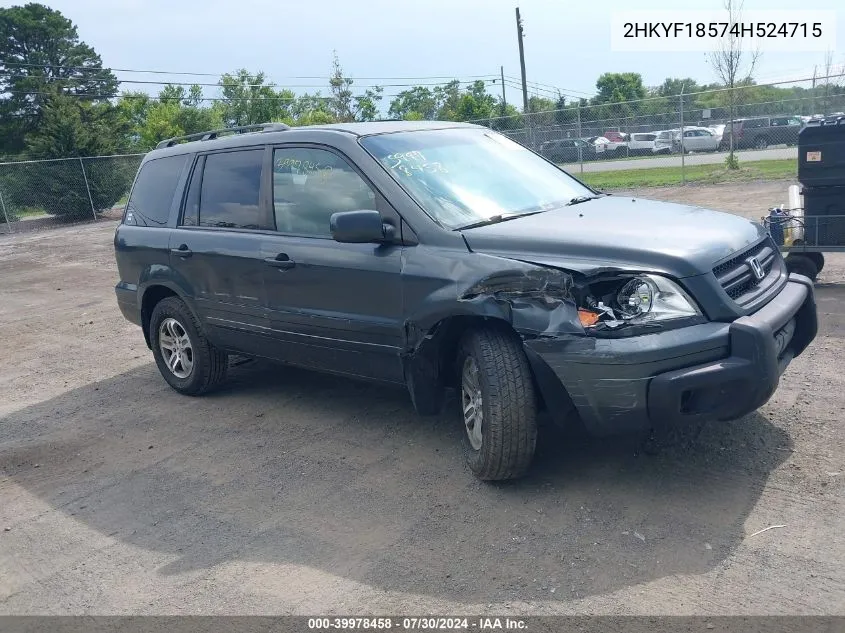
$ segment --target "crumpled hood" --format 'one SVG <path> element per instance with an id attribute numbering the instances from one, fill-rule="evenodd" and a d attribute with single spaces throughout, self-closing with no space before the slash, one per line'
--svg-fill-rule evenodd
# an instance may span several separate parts
<path id="1" fill-rule="evenodd" d="M 711 272 L 715 262 L 747 248 L 764 237 L 766 233 L 761 225 L 737 216 L 693 206 L 626 197 L 607 196 L 579 204 L 487 226 L 464 230 L 463 235 L 472 251 L 592 274 L 605 270 L 652 271 L 680 278 Z"/>

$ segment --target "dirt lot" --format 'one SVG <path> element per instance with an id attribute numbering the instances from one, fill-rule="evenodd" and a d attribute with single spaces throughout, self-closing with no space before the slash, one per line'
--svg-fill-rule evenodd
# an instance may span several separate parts
<path id="1" fill-rule="evenodd" d="M 816 290 L 822 330 L 812 347 L 789 367 L 774 398 L 753 416 L 664 439 L 654 452 L 633 438 L 599 442 L 572 434 L 543 436 L 536 467 L 526 480 L 502 485 L 479 484 L 463 465 L 457 405 L 439 419 L 417 418 L 405 393 L 258 363 L 239 365 L 225 390 L 200 400 L 178 396 L 161 380 L 139 330 L 122 320 L 113 297 L 112 222 L 0 238 L 0 599 L 0 614 L 379 613 L 845 614 L 845 382 L 841 369 L 845 323 L 845 256 L 831 256 Z M 785 184 L 654 190 L 650 195 L 731 210 L 755 217 L 785 198 Z"/>

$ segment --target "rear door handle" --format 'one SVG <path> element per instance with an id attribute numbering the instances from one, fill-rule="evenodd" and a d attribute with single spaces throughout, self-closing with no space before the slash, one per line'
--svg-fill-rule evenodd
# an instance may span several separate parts
<path id="1" fill-rule="evenodd" d="M 185 243 L 176 248 L 171 249 L 171 253 L 179 256 L 183 258 L 189 257 L 194 253 Z"/>
<path id="2" fill-rule="evenodd" d="M 281 253 L 273 258 L 265 258 L 264 260 L 267 265 L 277 268 L 282 269 L 290 269 L 295 266 L 295 262 L 289 258 L 287 254 Z"/>

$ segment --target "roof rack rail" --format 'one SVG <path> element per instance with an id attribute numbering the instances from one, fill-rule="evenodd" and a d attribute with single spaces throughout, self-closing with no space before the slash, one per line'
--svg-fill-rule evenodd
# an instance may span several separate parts
<path id="1" fill-rule="evenodd" d="M 156 145 L 156 149 L 164 148 L 173 146 L 181 142 L 198 140 L 203 141 L 216 139 L 220 136 L 228 134 L 238 134 L 257 131 L 264 132 L 287 131 L 291 127 L 283 123 L 262 123 L 208 131 L 166 139 L 160 142 Z"/>

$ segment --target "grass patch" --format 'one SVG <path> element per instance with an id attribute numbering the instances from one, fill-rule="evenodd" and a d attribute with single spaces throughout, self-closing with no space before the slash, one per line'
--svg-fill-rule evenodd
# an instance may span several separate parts
<path id="1" fill-rule="evenodd" d="M 43 209 L 35 207 L 24 207 L 22 208 L 15 208 L 7 212 L 9 217 L 9 221 L 12 222 L 18 221 L 24 218 L 31 217 L 39 217 L 48 215 Z M 0 224 L 5 223 L 5 217 L 0 210 Z"/>
<path id="2" fill-rule="evenodd" d="M 761 180 L 776 180 L 793 179 L 797 177 L 797 159 L 780 159 L 759 161 L 741 162 L 739 170 L 727 170 L 723 164 L 693 165 L 687 166 L 684 171 L 687 183 L 712 184 Z M 574 173 L 572 174 L 596 189 L 621 189 L 625 188 L 676 185 L 683 183 L 681 166 L 599 172 Z"/>

